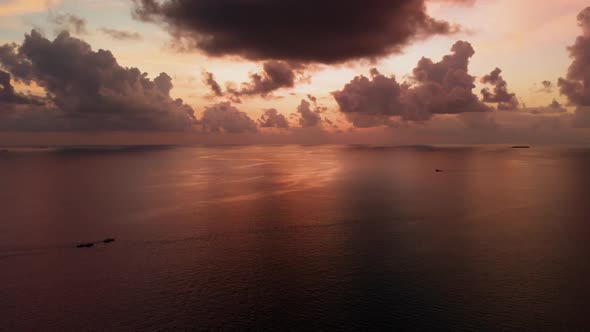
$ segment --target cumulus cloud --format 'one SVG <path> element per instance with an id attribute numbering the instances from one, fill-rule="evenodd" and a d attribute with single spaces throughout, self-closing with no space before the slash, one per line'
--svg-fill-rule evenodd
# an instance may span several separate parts
<path id="1" fill-rule="evenodd" d="M 321 110 L 319 107 L 312 108 L 310 103 L 305 100 L 301 100 L 300 104 L 297 108 L 297 113 L 299 118 L 298 121 L 301 127 L 304 128 L 319 127 L 322 125 Z"/>
<path id="2" fill-rule="evenodd" d="M 392 117 L 399 117 L 404 120 L 422 121 L 430 119 L 434 114 L 458 114 L 470 112 L 481 112 L 490 111 L 489 107 L 482 103 L 473 92 L 475 77 L 468 73 L 469 60 L 475 53 L 471 45 L 463 41 L 458 41 L 451 49 L 452 54 L 444 56 L 441 61 L 435 62 L 427 58 L 422 58 L 414 69 L 409 81 L 399 84 L 394 76 L 388 77 L 384 76 L 375 69 L 371 69 L 371 78 L 360 76 L 356 77 L 341 90 L 332 93 L 340 109 L 356 127 L 370 127 L 394 124 Z"/>
<path id="3" fill-rule="evenodd" d="M 579 25 L 582 30 L 582 35 L 578 36 L 574 44 L 568 48 L 572 62 L 569 67 L 565 78 L 559 78 L 558 85 L 561 94 L 565 95 L 571 105 L 576 106 L 576 110 L 573 122 L 574 126 L 578 128 L 590 128 L 590 7 L 586 7 L 577 17 Z"/>
<path id="4" fill-rule="evenodd" d="M 73 14 L 65 13 L 59 13 L 50 15 L 49 19 L 52 24 L 55 25 L 57 32 L 68 31 L 79 35 L 88 33 L 87 28 L 87 23 L 85 19 Z"/>
<path id="5" fill-rule="evenodd" d="M 347 0 L 336 2 L 324 0 L 259 0 L 255 1 L 183 0 L 134 0 L 134 16 L 138 19 L 160 23 L 167 27 L 174 39 L 184 47 L 197 49 L 211 56 L 239 56 L 253 60 L 282 60 L 309 63 L 338 63 L 363 58 L 378 58 L 396 52 L 413 40 L 438 34 L 447 35 L 459 31 L 458 27 L 442 20 L 435 19 L 427 14 L 424 0 Z M 461 3 L 466 1 L 460 0 L 455 2 Z"/>
<path id="6" fill-rule="evenodd" d="M 143 37 L 140 33 L 136 32 L 129 31 L 117 29 L 103 27 L 98 30 L 100 31 L 106 35 L 116 40 L 141 40 L 144 38 Z"/>
<path id="7" fill-rule="evenodd" d="M 10 43 L 8 44 L 0 45 L 0 65 L 5 68 L 8 72 L 12 73 L 14 79 L 18 81 L 23 82 L 29 84 L 32 78 L 32 66 L 29 60 L 22 54 L 17 51 L 19 46 L 15 43 Z"/>
<path id="8" fill-rule="evenodd" d="M 569 68 L 565 78 L 559 78 L 558 84 L 561 94 L 566 96 L 572 105 L 584 107 L 590 105 L 590 6 L 581 12 L 578 16 L 578 22 L 583 31 L 582 35 L 578 36 L 574 44 L 568 48 L 570 56 L 573 60 Z"/>
<path id="9" fill-rule="evenodd" d="M 4 113 L 3 129 L 14 130 L 183 130 L 191 127 L 195 120 L 193 109 L 180 99 L 171 99 L 172 79 L 166 73 L 162 73 L 153 80 L 136 68 L 125 68 L 120 66 L 111 52 L 104 50 L 93 51 L 90 45 L 79 39 L 71 37 L 68 32 L 62 32 L 52 41 L 45 38 L 38 32 L 33 30 L 19 47 L 13 44 L 0 46 L 0 67 L 12 74 L 15 80 L 27 83 L 33 82 L 46 90 L 45 108 L 41 110 L 31 108 L 10 114 L 10 122 Z"/>
<path id="10" fill-rule="evenodd" d="M 273 109 L 267 109 L 258 121 L 260 127 L 265 128 L 289 128 L 289 124 L 287 119 L 284 115 L 279 113 L 276 109 L 272 108 Z"/>
<path id="11" fill-rule="evenodd" d="M 257 127 L 255 122 L 244 112 L 239 111 L 228 102 L 223 102 L 206 107 L 199 122 L 205 132 L 209 132 L 218 133 L 222 132 L 227 133 L 252 133 L 257 132 Z"/>
<path id="12" fill-rule="evenodd" d="M 482 89 L 483 101 L 487 103 L 497 104 L 498 110 L 515 110 L 519 105 L 518 99 L 517 99 L 515 94 L 508 91 L 507 83 L 501 75 L 502 70 L 496 67 L 491 73 L 481 78 L 481 83 L 493 85 L 493 91 L 491 91 L 487 88 Z"/>
<path id="13" fill-rule="evenodd" d="M 475 77 L 468 73 L 469 60 L 476 53 L 470 43 L 463 41 L 458 41 L 451 48 L 452 54 L 444 56 L 442 60 L 435 63 L 427 58 L 422 58 L 413 72 L 414 85 L 409 88 L 407 92 L 406 102 L 408 109 L 406 118 L 413 120 L 429 119 L 433 114 L 458 114 L 472 112 L 483 112 L 490 109 L 482 104 L 473 92 Z"/>
<path id="14" fill-rule="evenodd" d="M 339 107 L 339 110 L 346 115 L 349 120 L 357 127 L 371 127 L 386 124 L 389 120 L 391 116 L 402 116 L 406 110 L 405 106 L 401 100 L 402 88 L 395 77 L 386 77 L 373 69 L 371 79 L 361 75 L 356 77 L 350 82 L 345 85 L 343 89 L 332 93 Z"/>

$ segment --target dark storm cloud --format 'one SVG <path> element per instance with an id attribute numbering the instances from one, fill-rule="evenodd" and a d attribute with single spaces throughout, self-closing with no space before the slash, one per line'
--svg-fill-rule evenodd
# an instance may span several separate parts
<path id="1" fill-rule="evenodd" d="M 496 67 L 491 73 L 482 77 L 481 82 L 485 84 L 489 84 L 493 86 L 493 91 L 491 91 L 487 88 L 482 89 L 483 102 L 488 103 L 497 104 L 498 110 L 513 110 L 520 106 L 515 94 L 508 91 L 507 82 L 502 78 L 501 74 L 502 70 Z"/>
<path id="2" fill-rule="evenodd" d="M 396 52 L 413 40 L 439 34 L 447 35 L 456 32 L 458 28 L 445 21 L 435 19 L 427 14 L 424 0 L 346 0 L 337 2 L 325 0 L 255 0 L 251 1 L 233 0 L 134 0 L 134 16 L 140 20 L 162 23 L 181 46 L 200 50 L 211 56 L 239 56 L 254 60 L 283 60 L 307 63 L 336 63 L 363 58 L 377 58 Z"/>
<path id="3" fill-rule="evenodd" d="M 110 28 L 103 27 L 98 30 L 116 40 L 141 40 L 144 38 L 143 37 L 140 33 L 136 32 L 122 30 Z"/>
<path id="4" fill-rule="evenodd" d="M 58 32 L 65 31 L 69 31 L 79 35 L 82 34 L 87 34 L 86 20 L 80 17 L 73 14 L 63 13 L 58 14 L 52 14 L 49 18 L 50 22 L 55 25 Z"/>
<path id="5" fill-rule="evenodd" d="M 166 73 L 162 73 L 153 80 L 136 68 L 125 68 L 120 66 L 111 52 L 104 50 L 93 51 L 90 45 L 83 41 L 70 36 L 68 32 L 61 33 L 51 42 L 34 29 L 25 39 L 21 46 L 7 45 L 0 47 L 0 67 L 12 74 L 16 80 L 24 82 L 33 82 L 46 90 L 47 96 L 45 101 L 48 109 L 41 111 L 28 110 L 10 115 L 15 122 L 13 127 L 4 122 L 3 129 L 24 130 L 177 130 L 190 128 L 195 121 L 193 109 L 180 99 L 173 100 L 170 96 L 170 91 L 173 87 L 171 78 Z M 26 114 L 29 122 L 14 119 L 19 114 Z M 39 117 L 40 121 L 35 121 L 35 114 Z"/>
<path id="6" fill-rule="evenodd" d="M 239 111 L 238 109 L 234 107 L 228 102 L 224 102 L 206 107 L 201 118 L 200 118 L 199 123 L 205 132 L 210 132 L 217 133 L 221 132 L 230 133 L 245 133 L 250 132 L 252 133 L 257 131 L 256 123 L 244 112 Z"/>
<path id="7" fill-rule="evenodd" d="M 274 91 L 284 88 L 292 88 L 295 84 L 295 79 L 296 75 L 293 66 L 287 62 L 279 61 L 270 61 L 263 64 L 263 73 L 254 73 L 250 75 L 250 81 L 248 82 L 242 83 L 240 89 L 231 88 L 227 91 L 235 97 L 248 96 L 253 96 L 257 95 L 262 97 L 266 97 Z"/>
<path id="8" fill-rule="evenodd" d="M 582 35 L 578 36 L 574 44 L 568 48 L 570 56 L 573 60 L 569 68 L 565 78 L 559 78 L 558 84 L 561 94 L 567 96 L 571 104 L 580 107 L 590 106 L 590 6 L 581 12 L 578 16 L 578 22 L 583 31 Z"/>
<path id="9" fill-rule="evenodd" d="M 287 119 L 284 115 L 279 113 L 276 109 L 267 109 L 258 121 L 259 126 L 263 128 L 289 128 L 289 124 Z"/>
<path id="10" fill-rule="evenodd" d="M 300 104 L 297 108 L 297 113 L 299 117 L 298 121 L 301 127 L 303 128 L 318 127 L 322 125 L 321 110 L 319 107 L 312 108 L 310 103 L 305 100 L 301 100 Z"/>
<path id="11" fill-rule="evenodd" d="M 453 45 L 451 50 L 452 54 L 444 56 L 441 61 L 435 62 L 427 58 L 422 58 L 414 69 L 413 74 L 409 81 L 402 84 L 398 83 L 395 77 L 386 77 L 375 69 L 371 69 L 371 79 L 364 76 L 356 77 L 340 91 L 333 92 L 334 97 L 340 109 L 356 127 L 370 127 L 392 124 L 392 116 L 398 116 L 405 120 L 421 121 L 430 119 L 434 114 L 458 114 L 470 112 L 483 112 L 491 109 L 482 103 L 473 92 L 475 77 L 468 73 L 469 60 L 474 54 L 474 50 L 468 42 L 459 41 Z"/>
<path id="12" fill-rule="evenodd" d="M 221 87 L 216 80 L 214 76 L 215 75 L 209 72 L 205 71 L 202 73 L 203 81 L 210 89 L 214 94 L 216 96 L 222 96 L 223 92 Z"/>

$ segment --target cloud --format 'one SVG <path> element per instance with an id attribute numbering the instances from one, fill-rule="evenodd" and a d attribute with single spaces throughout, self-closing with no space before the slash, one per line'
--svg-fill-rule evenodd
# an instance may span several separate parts
<path id="1" fill-rule="evenodd" d="M 365 128 L 387 124 L 391 116 L 402 116 L 406 109 L 401 98 L 402 88 L 395 77 L 387 77 L 379 73 L 375 70 L 372 70 L 372 78 L 370 79 L 364 76 L 357 76 L 350 82 L 346 84 L 342 90 L 331 93 L 338 104 L 340 112 L 344 113 L 351 122 L 357 127 Z"/>
<path id="2" fill-rule="evenodd" d="M 300 65 L 281 61 L 268 61 L 263 64 L 262 72 L 250 74 L 250 81 L 241 83 L 239 87 L 233 82 L 226 82 L 226 91 L 224 92 L 212 73 L 205 71 L 203 73 L 203 82 L 210 88 L 214 95 L 220 97 L 225 95 L 234 102 L 241 103 L 241 97 L 259 96 L 265 98 L 269 96 L 274 92 L 281 89 L 294 87 L 297 74 L 304 68 Z"/>
<path id="3" fill-rule="evenodd" d="M 297 113 L 299 117 L 298 121 L 301 127 L 303 128 L 320 127 L 322 124 L 321 109 L 317 107 L 314 109 L 311 108 L 311 104 L 305 100 L 301 100 L 300 104 L 297 108 Z"/>
<path id="4" fill-rule="evenodd" d="M 116 40 L 141 40 L 144 38 L 143 37 L 140 33 L 110 28 L 103 27 L 98 30 Z"/>
<path id="5" fill-rule="evenodd" d="M 67 13 L 51 14 L 49 18 L 51 23 L 55 25 L 57 32 L 66 31 L 72 32 L 79 35 L 86 34 L 88 33 L 87 28 L 87 24 L 86 20 L 76 15 Z"/>
<path id="6" fill-rule="evenodd" d="M 308 94 L 307 97 L 313 104 L 317 106 L 317 98 L 314 96 L 310 94 Z"/>
<path id="7" fill-rule="evenodd" d="M 255 122 L 244 112 L 239 111 L 228 102 L 223 102 L 206 107 L 199 122 L 205 132 L 220 133 L 220 132 L 229 133 L 252 133 L 257 132 L 257 127 Z"/>
<path id="8" fill-rule="evenodd" d="M 566 96 L 570 104 L 577 107 L 574 116 L 573 125 L 578 128 L 590 128 L 590 6 L 579 13 L 577 18 L 579 26 L 582 28 L 582 35 L 578 36 L 574 44 L 568 48 L 572 61 L 565 78 L 558 78 L 558 85 L 561 94 Z"/>
<path id="9" fill-rule="evenodd" d="M 211 90 L 214 94 L 216 96 L 223 96 L 223 92 L 221 87 L 216 80 L 213 74 L 209 72 L 205 71 L 204 70 L 202 74 L 203 80 L 203 81 Z"/>
<path id="10" fill-rule="evenodd" d="M 427 58 L 422 58 L 413 72 L 413 78 L 414 84 L 407 90 L 406 103 L 408 110 L 404 118 L 412 120 L 425 120 L 436 114 L 458 114 L 472 112 L 483 112 L 490 109 L 482 104 L 473 92 L 475 77 L 468 73 L 469 60 L 476 53 L 470 43 L 463 41 L 458 41 L 451 48 L 452 54 L 445 55 L 441 61 L 435 63 Z"/>
<path id="11" fill-rule="evenodd" d="M 18 45 L 14 43 L 0 45 L 0 65 L 13 74 L 17 81 L 23 82 L 29 84 L 30 84 L 32 77 L 32 66 L 30 62 L 25 55 L 18 53 Z"/>
<path id="12" fill-rule="evenodd" d="M 272 108 L 273 109 L 267 109 L 258 121 L 259 126 L 263 128 L 289 128 L 289 124 L 287 119 L 284 115 L 279 113 L 276 109 Z"/>
<path id="13" fill-rule="evenodd" d="M 567 109 L 560 104 L 557 100 L 553 100 L 553 102 L 547 106 L 543 107 L 536 107 L 530 108 L 524 107 L 523 106 L 522 111 L 527 112 L 533 114 L 547 114 L 566 113 Z"/>
<path id="14" fill-rule="evenodd" d="M 590 6 L 581 12 L 578 16 L 578 22 L 583 31 L 582 35 L 578 36 L 574 44 L 568 48 L 570 55 L 573 61 L 569 67 L 567 74 L 565 78 L 559 78 L 558 83 L 561 94 L 565 95 L 572 105 L 584 107 L 590 106 Z"/>
<path id="15" fill-rule="evenodd" d="M 407 122 L 401 124 L 392 131 L 396 144 L 504 144 L 508 145 L 525 144 L 529 145 L 544 144 L 587 144 L 588 137 L 572 128 L 572 115 L 568 113 L 552 114 L 534 114 L 522 112 L 506 111 L 496 111 L 492 112 L 478 113 L 466 113 L 455 116 L 444 116 L 436 117 L 429 121 L 421 123 Z"/>
<path id="16" fill-rule="evenodd" d="M 338 127 L 332 120 L 326 117 L 323 118 L 324 123 L 325 123 L 329 126 L 335 129 L 339 128 Z"/>
<path id="17" fill-rule="evenodd" d="M 371 127 L 396 123 L 392 117 L 398 117 L 404 120 L 417 121 L 429 120 L 434 114 L 458 114 L 472 112 L 481 112 L 490 111 L 489 107 L 482 103 L 473 92 L 475 78 L 468 73 L 469 60 L 475 53 L 471 45 L 463 41 L 458 41 L 451 49 L 452 54 L 444 56 L 442 60 L 436 63 L 427 58 L 421 58 L 408 81 L 401 84 L 393 76 L 387 77 L 372 68 L 370 79 L 362 75 L 355 78 L 341 90 L 332 93 L 342 113 L 357 127 Z"/>
<path id="18" fill-rule="evenodd" d="M 545 80 L 541 82 L 541 87 L 538 91 L 538 92 L 547 93 L 552 93 L 553 91 L 553 84 L 551 81 Z"/>
<path id="19" fill-rule="evenodd" d="M 427 14 L 424 0 L 345 0 L 337 2 L 322 0 L 259 0 L 255 1 L 183 0 L 134 0 L 134 16 L 140 20 L 160 23 L 166 27 L 179 45 L 200 50 L 210 56 L 238 56 L 253 60 L 281 60 L 308 63 L 337 63 L 364 58 L 374 59 L 397 52 L 414 40 L 436 35 L 447 35 L 459 31 L 458 27 L 442 20 L 435 19 Z"/>
<path id="20" fill-rule="evenodd" d="M 491 73 L 482 77 L 481 82 L 485 84 L 489 84 L 494 86 L 493 92 L 486 88 L 482 89 L 481 92 L 483 96 L 483 102 L 497 104 L 498 110 L 513 110 L 519 107 L 519 103 L 515 94 L 508 91 L 507 82 L 502 78 L 501 74 L 502 70 L 496 67 Z"/>
<path id="21" fill-rule="evenodd" d="M 125 68 L 120 66 L 111 52 L 104 50 L 93 51 L 90 45 L 79 39 L 71 37 L 68 32 L 62 32 L 52 42 L 46 38 L 34 30 L 26 36 L 20 48 L 11 43 L 0 47 L 0 67 L 12 74 L 17 81 L 36 84 L 45 89 L 47 95 L 44 101 L 46 106 L 42 109 L 31 108 L 15 113 L 1 115 L 4 130 L 142 130 L 183 130 L 191 128 L 195 120 L 193 109 L 180 99 L 171 99 L 172 79 L 166 73 L 162 73 L 153 80 L 136 68 Z"/>
<path id="22" fill-rule="evenodd" d="M 292 88 L 295 84 L 295 72 L 292 65 L 286 62 L 280 61 L 270 61 L 263 64 L 263 73 L 254 73 L 250 75 L 250 81 L 248 82 L 242 83 L 239 89 L 232 88 L 228 89 L 229 93 L 238 98 L 244 96 L 253 96 L 258 95 L 262 97 L 266 97 L 274 91 L 284 88 Z"/>
<path id="23" fill-rule="evenodd" d="M 5 107 L 16 104 L 31 104 L 35 102 L 30 98 L 21 94 L 17 93 L 11 83 L 11 75 L 8 73 L 0 70 L 0 108 Z"/>

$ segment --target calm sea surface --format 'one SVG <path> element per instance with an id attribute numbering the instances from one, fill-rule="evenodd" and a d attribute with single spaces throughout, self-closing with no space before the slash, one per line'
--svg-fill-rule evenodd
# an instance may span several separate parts
<path id="1" fill-rule="evenodd" d="M 400 148 L 315 146 L 269 146 L 265 147 L 187 147 L 154 149 L 9 151 L 0 154 L 0 330 L 12 331 L 161 330 L 477 330 L 589 330 L 590 322 L 590 150 L 541 148 L 518 150 L 501 147 L 455 148 L 407 147 Z M 73 248 L 77 243 L 99 241 L 113 236 L 117 242 L 86 249 Z"/>

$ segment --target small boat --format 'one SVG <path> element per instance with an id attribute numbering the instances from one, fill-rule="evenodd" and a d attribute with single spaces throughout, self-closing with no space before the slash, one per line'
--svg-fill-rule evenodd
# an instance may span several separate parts
<path id="1" fill-rule="evenodd" d="M 532 147 L 528 146 L 512 146 L 512 149 L 529 149 Z"/>
<path id="2" fill-rule="evenodd" d="M 95 244 L 93 243 L 81 243 L 83 244 L 79 244 L 75 247 L 78 248 L 89 248 L 94 247 Z"/>
<path id="3" fill-rule="evenodd" d="M 436 169 L 435 172 L 440 173 L 440 172 L 444 172 L 444 171 L 440 169 Z"/>
<path id="4" fill-rule="evenodd" d="M 103 243 L 107 244 L 115 242 L 115 239 L 113 238 L 106 238 L 108 239 L 104 239 L 103 242 Z"/>

